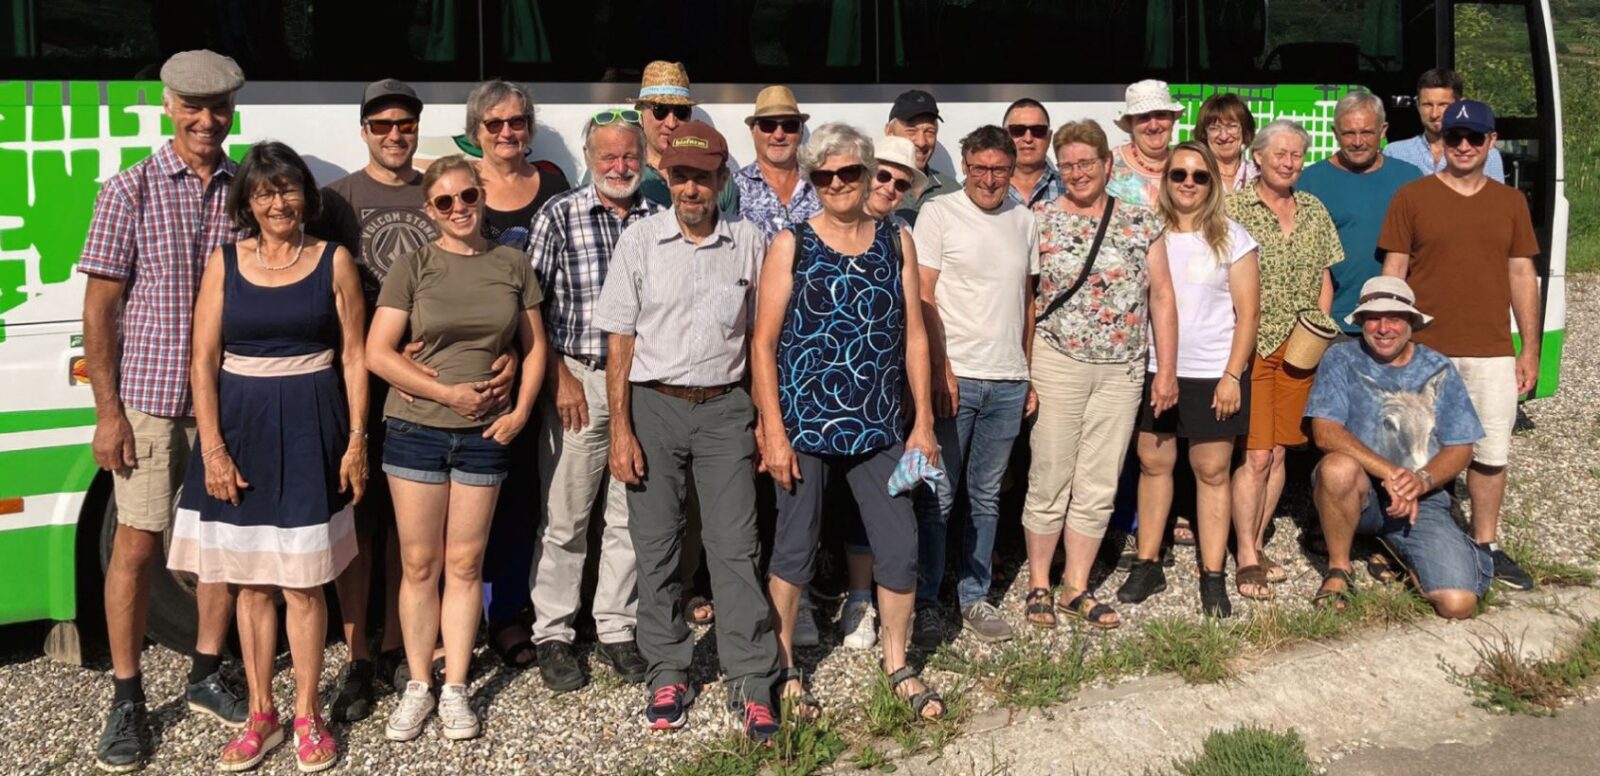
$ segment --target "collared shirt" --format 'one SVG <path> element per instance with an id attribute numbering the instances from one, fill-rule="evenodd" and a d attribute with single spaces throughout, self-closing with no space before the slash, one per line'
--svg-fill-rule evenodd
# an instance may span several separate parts
<path id="1" fill-rule="evenodd" d="M 96 202 L 78 271 L 126 282 L 118 383 L 120 396 L 126 405 L 147 414 L 165 417 L 191 416 L 190 373 L 192 312 L 201 276 L 213 250 L 238 236 L 230 227 L 224 200 L 238 165 L 224 155 L 207 185 L 190 169 L 168 141 L 150 157 L 105 181 Z"/>
<path id="2" fill-rule="evenodd" d="M 1007 189 L 1007 196 L 1014 201 L 1027 207 L 1031 208 L 1042 201 L 1046 202 L 1055 201 L 1063 194 L 1064 184 L 1060 175 L 1054 166 L 1046 161 L 1045 174 L 1035 183 L 1029 196 L 1025 201 L 1014 185 Z"/>
<path id="3" fill-rule="evenodd" d="M 615 246 L 612 266 L 598 300 L 593 325 L 606 332 L 636 336 L 629 380 L 636 383 L 655 381 L 683 387 L 713 387 L 738 382 L 744 377 L 747 364 L 747 339 L 754 320 L 758 276 L 767 241 L 755 226 L 743 220 L 719 218 L 713 232 L 697 244 L 686 240 L 671 208 L 647 217 L 625 231 Z"/>
<path id="4" fill-rule="evenodd" d="M 1228 194 L 1243 187 L 1258 178 L 1260 174 L 1260 169 L 1254 162 L 1249 159 L 1249 153 L 1244 153 L 1241 158 L 1239 165 L 1227 190 Z"/>
<path id="5" fill-rule="evenodd" d="M 607 335 L 593 326 L 594 307 L 600 295 L 617 242 L 625 228 L 665 208 L 639 195 L 622 219 L 600 199 L 593 183 L 558 195 L 547 202 L 532 220 L 527 252 L 540 287 L 544 290 L 543 318 L 552 347 L 563 354 L 603 360 L 607 353 Z"/>
<path id="6" fill-rule="evenodd" d="M 902 203 L 902 207 L 894 212 L 910 225 L 914 226 L 922 206 L 935 197 L 944 195 L 961 189 L 960 185 L 952 176 L 948 176 L 930 167 L 924 170 L 928 180 L 927 184 L 916 198 L 907 197 Z"/>
<path id="7" fill-rule="evenodd" d="M 737 208 L 740 216 L 754 225 L 770 240 L 778 232 L 821 212 L 820 200 L 810 182 L 802 175 L 791 196 L 789 205 L 784 205 L 775 190 L 763 177 L 758 163 L 752 163 L 734 172 L 733 179 L 739 193 Z"/>
<path id="8" fill-rule="evenodd" d="M 1314 196 L 1302 190 L 1293 191 L 1296 208 L 1294 230 L 1285 236 L 1275 213 L 1261 198 L 1256 185 L 1248 185 L 1226 197 L 1226 211 L 1259 243 L 1260 295 L 1260 320 L 1258 328 L 1257 354 L 1268 357 L 1287 340 L 1301 311 L 1318 308 L 1324 271 L 1345 259 L 1336 228 L 1325 206 Z"/>
<path id="9" fill-rule="evenodd" d="M 1408 162 L 1427 174 L 1442 172 L 1448 164 L 1445 154 L 1441 154 L 1436 162 L 1425 135 L 1419 135 L 1412 138 L 1387 144 L 1382 151 L 1386 156 Z M 1504 183 L 1505 177 L 1503 158 L 1498 149 L 1490 147 L 1484 170 L 1485 175 L 1494 181 Z"/>

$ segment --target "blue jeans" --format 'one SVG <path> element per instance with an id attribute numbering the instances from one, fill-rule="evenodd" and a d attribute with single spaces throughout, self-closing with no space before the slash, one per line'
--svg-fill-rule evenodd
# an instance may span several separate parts
<path id="1" fill-rule="evenodd" d="M 1465 590 L 1481 597 L 1487 592 L 1493 580 L 1493 562 L 1487 551 L 1481 548 L 1455 522 L 1450 513 L 1450 497 L 1444 489 L 1432 491 L 1418 502 L 1418 516 L 1414 525 L 1403 519 L 1390 518 L 1384 512 L 1387 501 L 1380 481 L 1372 480 L 1357 528 L 1359 534 L 1379 537 L 1412 565 L 1424 594 L 1442 590 Z"/>
<path id="2" fill-rule="evenodd" d="M 935 496 L 926 488 L 919 489 L 916 506 L 919 537 L 917 607 L 936 606 L 945 568 L 947 524 L 959 486 L 965 476 L 970 512 L 958 563 L 958 603 L 963 608 L 988 598 L 992 575 L 992 554 L 998 519 L 998 500 L 1001 483 L 1015 440 L 1020 431 L 1029 382 L 958 378 L 960 404 L 955 417 L 936 420 L 935 431 L 941 450 L 941 466 L 948 475 L 949 485 Z"/>

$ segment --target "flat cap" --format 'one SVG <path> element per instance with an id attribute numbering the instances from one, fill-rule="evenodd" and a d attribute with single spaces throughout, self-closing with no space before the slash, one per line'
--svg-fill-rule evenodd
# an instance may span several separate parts
<path id="1" fill-rule="evenodd" d="M 239 90 L 244 84 L 246 78 L 234 59 L 203 49 L 180 52 L 170 57 L 161 68 L 160 77 L 163 85 L 176 94 L 198 97 L 229 94 Z"/>

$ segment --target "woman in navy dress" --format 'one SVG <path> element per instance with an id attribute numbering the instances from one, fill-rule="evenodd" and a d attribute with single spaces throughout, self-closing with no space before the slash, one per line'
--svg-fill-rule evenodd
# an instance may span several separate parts
<path id="1" fill-rule="evenodd" d="M 277 635 L 276 592 L 283 593 L 296 689 L 293 729 L 299 770 L 309 773 L 334 765 L 338 747 L 319 714 L 318 688 L 328 621 L 322 585 L 333 580 L 357 552 L 351 506 L 362 494 L 367 476 L 364 428 L 352 428 L 348 419 L 366 417 L 367 392 L 361 287 L 354 262 L 346 248 L 305 236 L 301 226 L 319 209 L 318 189 L 303 160 L 284 144 L 266 141 L 251 148 L 231 185 L 227 205 L 231 219 L 247 236 L 212 253 L 196 301 L 191 379 L 201 455 L 192 457 L 176 515 L 168 566 L 194 574 L 202 581 L 238 585 L 238 626 L 251 712 L 243 730 L 226 745 L 217 766 L 226 772 L 251 769 L 286 738 L 270 692 Z"/>

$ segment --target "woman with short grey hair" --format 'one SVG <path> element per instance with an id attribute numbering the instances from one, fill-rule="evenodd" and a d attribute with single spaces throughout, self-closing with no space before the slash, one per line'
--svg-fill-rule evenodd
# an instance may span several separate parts
<path id="1" fill-rule="evenodd" d="M 799 162 L 802 172 L 807 175 L 823 166 L 830 157 L 852 158 L 858 161 L 869 175 L 875 173 L 877 166 L 873 143 L 866 134 L 847 124 L 834 122 L 823 125 L 811 133 L 809 138 L 799 151 Z"/>
<path id="2" fill-rule="evenodd" d="M 551 161 L 529 161 L 528 150 L 536 134 L 536 107 L 528 88 L 522 84 L 501 80 L 491 80 L 479 84 L 469 94 L 466 101 L 466 151 L 482 158 L 478 166 L 485 194 L 483 233 L 491 242 L 521 250 L 526 248 L 532 217 L 547 200 L 571 187 L 563 171 Z"/>

